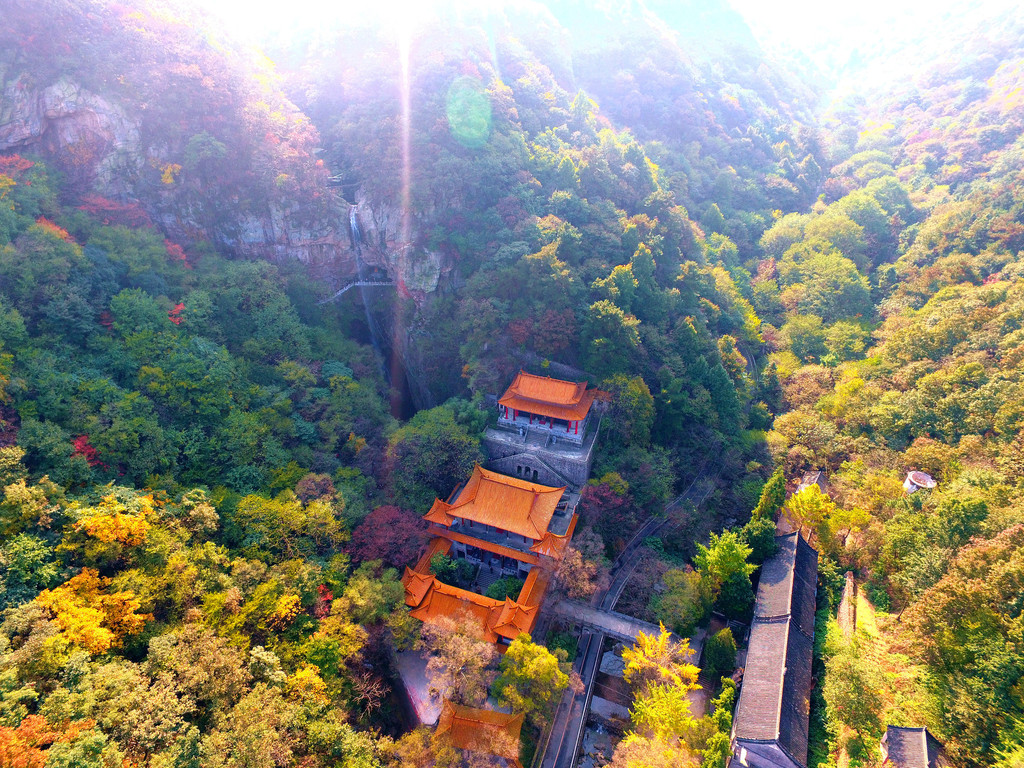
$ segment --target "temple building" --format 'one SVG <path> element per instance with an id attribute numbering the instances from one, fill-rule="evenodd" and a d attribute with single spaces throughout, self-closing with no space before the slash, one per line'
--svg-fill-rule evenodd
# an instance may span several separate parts
<path id="1" fill-rule="evenodd" d="M 480 622 L 482 636 L 504 648 L 522 632 L 531 633 L 552 573 L 564 554 L 577 522 L 574 510 L 578 496 L 563 487 L 550 487 L 519 478 L 506 476 L 477 466 L 464 486 L 455 490 L 448 501 L 436 500 L 424 519 L 429 522 L 428 532 L 434 536 L 415 568 L 407 568 L 403 578 L 406 600 L 414 617 L 425 620 L 439 616 L 470 615 Z M 472 590 L 441 583 L 430 571 L 430 560 L 439 553 L 467 562 L 474 568 Z M 524 580 L 517 599 L 496 600 L 482 594 L 494 580 L 510 575 Z"/>
<path id="2" fill-rule="evenodd" d="M 555 486 L 564 484 L 577 489 L 586 483 L 591 468 L 593 448 L 598 429 L 594 414 L 602 412 L 609 395 L 597 389 L 588 389 L 586 381 L 580 383 L 531 374 L 521 370 L 503 395 L 497 398 L 498 416 L 496 426 L 485 433 L 484 443 L 490 457 L 489 467 L 503 473 Z"/>
<path id="3" fill-rule="evenodd" d="M 566 433 L 566 439 L 575 442 L 582 442 L 581 433 L 585 434 L 588 417 L 598 391 L 593 389 L 587 390 L 587 382 L 577 383 L 539 376 L 521 370 L 499 401 L 499 425 L 517 427 L 533 427 Z"/>
<path id="4" fill-rule="evenodd" d="M 496 711 L 453 704 L 446 700 L 443 704 L 436 732 L 448 736 L 453 747 L 469 752 L 488 754 L 503 759 L 508 768 L 523 768 L 519 758 L 520 736 L 525 714 L 512 715 Z"/>

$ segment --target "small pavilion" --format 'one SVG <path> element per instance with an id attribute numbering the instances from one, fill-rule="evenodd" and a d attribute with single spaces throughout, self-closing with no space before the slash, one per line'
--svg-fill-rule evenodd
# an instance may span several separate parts
<path id="1" fill-rule="evenodd" d="M 519 429 L 544 429 L 560 433 L 578 442 L 586 432 L 588 417 L 595 399 L 605 394 L 598 389 L 587 389 L 587 382 L 576 383 L 528 373 L 521 370 L 499 401 L 499 425 Z"/>

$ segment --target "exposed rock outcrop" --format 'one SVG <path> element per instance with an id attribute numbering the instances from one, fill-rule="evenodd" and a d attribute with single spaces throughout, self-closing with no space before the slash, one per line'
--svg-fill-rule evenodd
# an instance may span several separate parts
<path id="1" fill-rule="evenodd" d="M 142 163 L 139 124 L 119 106 L 65 78 L 41 88 L 32 85 L 33 78 L 26 72 L 6 82 L 0 77 L 2 92 L 0 99 L 0 152 L 27 151 L 43 153 L 52 166 L 62 171 L 73 186 L 80 190 L 95 188 L 112 197 L 129 197 Z"/>
<path id="2" fill-rule="evenodd" d="M 90 91 L 66 76 L 47 84 L 38 84 L 31 73 L 12 74 L 10 65 L 0 65 L 0 153 L 16 152 L 42 155 L 50 167 L 61 172 L 66 180 L 65 189 L 72 195 L 96 194 L 123 202 L 138 202 L 171 239 L 184 242 L 204 239 L 239 255 L 277 260 L 298 259 L 309 263 L 330 263 L 340 275 L 356 273 L 355 253 L 350 246 L 343 215 L 344 205 L 325 187 L 317 215 L 268 200 L 260 211 L 238 211 L 235 217 L 216 216 L 217 212 L 232 211 L 233 200 L 204 199 L 202 182 L 193 182 L 194 190 L 183 193 L 173 180 L 173 165 L 168 147 L 144 144 L 142 117 L 112 98 Z M 170 166 L 163 186 L 146 177 Z"/>
<path id="3" fill-rule="evenodd" d="M 395 206 L 385 203 L 373 205 L 361 194 L 356 197 L 359 202 L 356 208 L 358 227 L 362 236 L 361 249 L 362 258 L 366 264 L 385 270 L 395 282 L 399 292 L 421 304 L 427 296 L 437 290 L 452 269 L 452 260 L 442 253 L 424 248 L 417 243 L 421 240 L 419 222 L 410 214 L 408 224 L 404 221 L 402 211 Z"/>
<path id="4" fill-rule="evenodd" d="M 115 101 L 88 90 L 66 76 L 46 86 L 35 85 L 28 72 L 4 81 L 5 70 L 0 69 L 0 152 L 39 153 L 71 182 L 69 188 L 78 194 L 93 193 L 121 201 L 139 202 L 170 238 L 183 241 L 206 239 L 239 255 L 277 260 L 298 259 L 307 263 L 327 265 L 340 281 L 357 274 L 356 245 L 365 264 L 386 271 L 402 295 L 421 303 L 444 282 L 452 262 L 441 253 L 421 248 L 415 220 L 406 226 L 400 209 L 384 203 L 373 207 L 363 198 L 356 209 L 362 240 L 356 244 L 349 233 L 344 201 L 324 187 L 324 213 L 310 221 L 309 214 L 268 203 L 263 212 L 249 212 L 230 222 L 211 223 L 200 201 L 191 206 L 171 205 L 182 197 L 171 200 L 173 189 L 154 188 L 144 180 L 144 170 L 165 163 L 160 147 L 143 146 L 141 120 Z"/>

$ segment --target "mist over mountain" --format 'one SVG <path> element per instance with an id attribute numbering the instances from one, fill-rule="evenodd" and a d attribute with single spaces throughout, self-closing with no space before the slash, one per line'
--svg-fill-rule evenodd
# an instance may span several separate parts
<path id="1" fill-rule="evenodd" d="M 653 530 L 614 609 L 691 638 L 721 615 L 749 626 L 760 571 L 776 531 L 797 530 L 820 552 L 808 765 L 876 765 L 886 725 L 928 727 L 958 766 L 1016 766 L 1024 749 L 1020 624 L 1024 398 L 1021 277 L 1024 242 L 1024 12 L 1012 6 L 938 7 L 886 25 L 865 12 L 804 45 L 797 29 L 821 20 L 779 13 L 763 27 L 756 12 L 724 2 L 507 2 L 329 8 L 252 6 L 249 26 L 216 9 L 146 0 L 0 0 L 0 659 L 0 756 L 17 766 L 499 766 L 506 757 L 462 751 L 442 731 L 416 729 L 400 690 L 396 659 L 419 648 L 454 705 L 481 706 L 486 692 L 523 716 L 521 764 L 546 744 L 580 633 L 550 606 L 603 593 L 637 531 Z M 426 542 L 422 517 L 489 459 L 483 431 L 498 424 L 494 404 L 521 370 L 598 387 L 603 410 L 567 556 L 552 572 L 543 632 L 501 657 L 462 625 L 420 630 L 406 572 Z M 605 758 L 608 766 L 724 766 L 728 760 L 736 639 L 713 626 L 699 663 L 709 715 L 683 706 L 694 684 L 683 653 L 637 644 L 618 733 Z M 426 578 L 463 590 L 467 562 L 443 553 Z M 858 587 L 856 627 L 839 620 L 845 572 Z M 907 492 L 908 471 L 927 472 L 936 487 Z M 494 593 L 511 602 L 522 586 L 500 578 Z M 795 491 L 802 477 L 820 471 L 822 490 Z M 252 40 L 246 30 L 270 11 L 279 14 Z M 787 50 L 777 30 L 792 21 Z"/>

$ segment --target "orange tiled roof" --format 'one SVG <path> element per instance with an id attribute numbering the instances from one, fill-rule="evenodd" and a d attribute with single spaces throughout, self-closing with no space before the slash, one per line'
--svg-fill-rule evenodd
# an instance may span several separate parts
<path id="1" fill-rule="evenodd" d="M 587 382 L 577 383 L 539 376 L 520 371 L 505 393 L 499 400 L 499 404 L 509 408 L 539 415 L 570 421 L 579 421 L 585 418 L 597 394 L 597 390 L 587 390 Z"/>
<path id="2" fill-rule="evenodd" d="M 421 557 L 413 569 L 417 572 L 423 574 L 430 574 L 430 562 L 434 555 L 439 553 L 446 554 L 450 552 L 452 545 L 452 541 L 448 539 L 440 537 L 436 537 L 431 539 Z"/>
<path id="3" fill-rule="evenodd" d="M 456 748 L 496 755 L 511 761 L 518 768 L 522 768 L 518 758 L 520 734 L 524 719 L 524 714 L 513 715 L 494 711 L 457 705 L 445 700 L 443 704 L 437 727 L 438 734 L 448 734 L 452 744 Z"/>
<path id="4" fill-rule="evenodd" d="M 535 540 L 540 540 L 546 532 L 551 519 L 565 489 L 546 486 L 483 469 L 477 465 L 457 500 L 451 504 L 437 500 L 424 518 L 429 521 L 444 525 L 450 524 L 452 517 L 459 517 L 507 531 Z"/>
<path id="5" fill-rule="evenodd" d="M 529 573 L 517 598 L 517 602 L 528 607 L 539 606 L 542 601 L 550 580 L 550 574 L 541 568 L 534 568 Z"/>
<path id="6" fill-rule="evenodd" d="M 520 592 L 515 601 L 507 599 L 493 627 L 494 632 L 510 640 L 514 640 L 521 633 L 531 634 L 538 617 L 540 604 L 543 600 L 550 581 L 550 575 L 544 568 L 534 567 L 529 573 Z"/>
<path id="7" fill-rule="evenodd" d="M 426 621 L 441 617 L 453 617 L 462 614 L 467 614 L 479 622 L 482 637 L 489 642 L 496 642 L 500 637 L 492 630 L 505 603 L 475 593 L 445 584 L 435 578 L 422 601 L 410 611 L 410 615 L 422 621 Z M 407 587 L 407 605 L 409 598 L 409 591 Z"/>
<path id="8" fill-rule="evenodd" d="M 568 528 L 566 534 L 562 535 L 554 534 L 549 531 L 545 533 L 544 537 L 530 548 L 532 552 L 559 560 L 564 556 L 565 549 L 572 537 L 578 517 L 574 513 Z"/>
<path id="9" fill-rule="evenodd" d="M 525 606 L 507 597 L 492 627 L 493 632 L 511 641 L 524 632 L 528 634 L 535 624 L 539 610 L 538 606 Z"/>
<path id="10" fill-rule="evenodd" d="M 453 520 L 449 512 L 453 506 L 437 498 L 436 498 L 431 508 L 425 516 L 424 514 L 424 520 L 446 526 L 450 526 Z"/>
<path id="11" fill-rule="evenodd" d="M 405 587 L 405 600 L 407 605 L 414 606 L 418 606 L 423 600 L 427 593 L 433 585 L 435 581 L 433 574 L 425 573 L 419 573 L 407 567 L 402 580 Z"/>
<path id="12" fill-rule="evenodd" d="M 538 616 L 540 603 L 547 588 L 548 578 L 539 568 L 532 569 L 517 600 L 506 599 L 501 601 L 440 582 L 431 574 L 418 573 L 407 568 L 402 580 L 405 587 L 405 602 L 411 608 L 410 615 L 423 621 L 444 616 L 468 614 L 479 621 L 483 638 L 490 642 L 497 642 L 499 638 L 514 639 L 522 632 L 530 633 Z"/>

